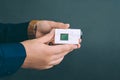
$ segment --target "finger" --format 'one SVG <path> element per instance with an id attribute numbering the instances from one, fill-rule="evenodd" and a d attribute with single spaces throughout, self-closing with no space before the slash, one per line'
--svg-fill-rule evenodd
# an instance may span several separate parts
<path id="1" fill-rule="evenodd" d="M 44 68 L 45 69 L 49 69 L 53 67 L 55 65 L 51 65 Z"/>
<path id="2" fill-rule="evenodd" d="M 70 24 L 66 24 L 59 22 L 49 21 L 50 26 L 53 28 L 55 28 L 66 29 L 70 27 Z"/>
<path id="3" fill-rule="evenodd" d="M 68 54 L 70 51 L 67 51 L 62 53 L 56 54 L 53 56 L 51 61 L 53 61 L 61 58 Z"/>
<path id="4" fill-rule="evenodd" d="M 52 46 L 50 47 L 50 51 L 55 54 L 62 53 L 62 52 L 71 51 L 75 49 L 77 49 L 77 45 L 71 44 L 66 44 L 64 45 L 58 45 Z"/>
<path id="5" fill-rule="evenodd" d="M 82 46 L 79 44 L 77 44 L 78 48 L 80 48 Z"/>
<path id="6" fill-rule="evenodd" d="M 78 48 L 80 48 L 82 46 L 79 44 L 77 44 Z M 82 39 L 79 39 L 79 43 L 83 42 L 82 41 Z"/>
<path id="7" fill-rule="evenodd" d="M 39 42 L 43 43 L 47 43 L 52 41 L 54 37 L 55 33 L 54 28 L 51 32 L 40 38 L 38 38 Z"/>
<path id="8" fill-rule="evenodd" d="M 51 61 L 53 61 L 61 58 L 65 56 L 66 55 L 63 55 L 67 53 L 60 53 L 62 54 L 57 54 L 56 56 L 56 54 L 53 56 Z"/>
<path id="9" fill-rule="evenodd" d="M 63 56 L 62 58 L 60 58 L 51 62 L 50 65 L 57 65 L 61 63 L 64 58 Z"/>
<path id="10" fill-rule="evenodd" d="M 36 34 L 36 38 L 39 38 L 45 35 L 44 33 L 37 31 Z"/>
<path id="11" fill-rule="evenodd" d="M 79 43 L 83 42 L 82 41 L 82 39 L 79 39 Z"/>

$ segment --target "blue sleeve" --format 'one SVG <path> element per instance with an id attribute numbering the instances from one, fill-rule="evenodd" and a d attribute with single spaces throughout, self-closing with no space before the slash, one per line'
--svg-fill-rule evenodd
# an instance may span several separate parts
<path id="1" fill-rule="evenodd" d="M 20 68 L 23 63 L 26 56 L 26 53 L 23 45 L 19 43 L 12 43 L 8 44 L 0 44 L 0 77 L 1 77 L 13 74 L 14 73 Z"/>
<path id="2" fill-rule="evenodd" d="M 29 24 L 29 22 L 25 22 L 27 23 L 13 24 L 6 24 L 0 23 L 0 77 L 9 75 L 14 73 L 20 68 L 23 63 L 26 56 L 26 53 L 23 45 L 17 42 L 20 42 L 28 39 L 27 33 L 27 29 Z"/>
<path id="3" fill-rule="evenodd" d="M 25 22 L 27 23 L 12 24 L 6 24 L 0 23 L 0 43 L 7 43 L 20 42 L 28 39 L 27 30 L 29 23 L 30 22 Z"/>

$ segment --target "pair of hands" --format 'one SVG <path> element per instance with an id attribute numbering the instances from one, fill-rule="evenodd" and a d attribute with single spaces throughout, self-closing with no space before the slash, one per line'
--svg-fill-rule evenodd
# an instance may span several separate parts
<path id="1" fill-rule="evenodd" d="M 21 42 L 25 48 L 26 52 L 26 56 L 27 55 L 25 60 L 22 66 L 22 68 L 26 68 L 37 69 L 39 70 L 52 68 L 53 66 L 57 65 L 63 60 L 65 55 L 67 55 L 67 54 L 75 49 L 80 48 L 80 44 L 76 45 L 71 44 L 57 45 L 50 45 L 48 44 L 54 40 L 54 30 L 55 28 L 59 28 L 66 29 L 70 27 L 70 25 L 69 24 L 65 24 L 60 22 L 49 21 L 43 20 L 45 21 L 38 21 L 37 24 L 37 28 L 36 33 L 35 35 L 36 39 L 29 40 Z M 80 41 L 81 43 L 81 40 Z"/>

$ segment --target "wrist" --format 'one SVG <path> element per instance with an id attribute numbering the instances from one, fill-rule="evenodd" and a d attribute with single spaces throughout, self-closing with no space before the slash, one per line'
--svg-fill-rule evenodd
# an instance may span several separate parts
<path id="1" fill-rule="evenodd" d="M 38 20 L 34 20 L 30 21 L 28 28 L 28 37 L 29 39 L 33 39 L 37 37 L 36 36 L 37 24 Z"/>
<path id="2" fill-rule="evenodd" d="M 29 61 L 29 52 L 30 54 L 29 50 L 29 46 L 28 48 L 30 41 L 29 43 L 30 40 L 26 41 L 24 41 L 20 43 L 24 46 L 26 53 L 26 57 L 24 61 L 24 62 L 21 67 L 24 68 L 28 68 L 30 66 L 29 63 L 30 59 Z"/>

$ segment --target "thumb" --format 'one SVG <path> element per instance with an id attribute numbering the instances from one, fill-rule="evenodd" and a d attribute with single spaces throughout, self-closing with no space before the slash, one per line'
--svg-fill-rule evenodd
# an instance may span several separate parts
<path id="1" fill-rule="evenodd" d="M 51 27 L 54 28 L 66 29 L 70 27 L 70 24 L 65 24 L 61 22 L 58 22 L 50 21 L 48 22 Z"/>
<path id="2" fill-rule="evenodd" d="M 38 38 L 39 42 L 43 43 L 47 43 L 53 40 L 54 39 L 55 31 L 53 28 L 50 33 L 47 34 L 40 38 Z"/>

